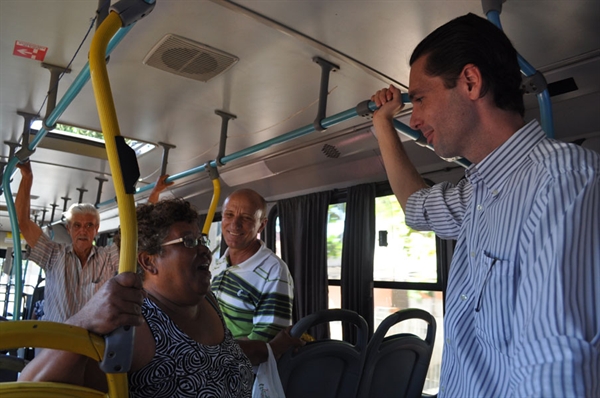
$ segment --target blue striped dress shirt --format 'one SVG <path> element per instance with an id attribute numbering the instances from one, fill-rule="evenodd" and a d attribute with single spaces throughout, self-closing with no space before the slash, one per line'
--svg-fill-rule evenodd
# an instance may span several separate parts
<path id="1" fill-rule="evenodd" d="M 458 184 L 443 183 L 413 194 L 407 203 L 406 223 L 417 230 L 433 230 L 441 238 L 457 240 L 448 280 L 444 329 L 445 337 L 439 397 L 600 397 L 600 155 L 593 151 L 547 138 L 537 122 L 531 121 L 477 165 L 472 165 Z"/>

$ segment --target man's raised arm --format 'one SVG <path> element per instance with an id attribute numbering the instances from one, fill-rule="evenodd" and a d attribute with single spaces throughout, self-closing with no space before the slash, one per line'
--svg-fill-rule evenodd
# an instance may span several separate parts
<path id="1" fill-rule="evenodd" d="M 15 201 L 15 206 L 18 220 L 19 228 L 29 246 L 34 247 L 42 233 L 42 229 L 30 218 L 30 196 L 33 179 L 33 175 L 30 161 L 23 163 L 19 163 L 15 166 L 19 168 L 22 176 Z"/>
<path id="2" fill-rule="evenodd" d="M 427 185 L 411 162 L 406 153 L 399 137 L 393 125 L 393 118 L 403 107 L 400 90 L 391 85 L 388 89 L 383 89 L 374 94 L 371 99 L 375 102 L 379 109 L 374 112 L 373 123 L 384 164 L 390 185 L 402 208 L 406 211 L 406 204 L 408 199 L 414 192 L 427 187 Z"/>

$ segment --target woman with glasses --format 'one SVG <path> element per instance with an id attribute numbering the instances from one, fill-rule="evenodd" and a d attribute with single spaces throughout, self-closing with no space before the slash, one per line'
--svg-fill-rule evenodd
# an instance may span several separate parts
<path id="1" fill-rule="evenodd" d="M 124 325 L 136 326 L 132 366 L 128 376 L 131 397 L 219 396 L 224 397 L 250 397 L 253 380 L 252 365 L 267 360 L 267 349 L 264 342 L 256 341 L 245 347 L 246 354 L 233 339 L 224 322 L 216 300 L 210 291 L 210 271 L 211 254 L 198 225 L 198 214 L 188 203 L 177 198 L 137 207 L 138 230 L 138 276 L 126 273 L 118 275 L 107 283 L 82 310 L 67 322 L 102 335 Z M 76 354 L 46 350 L 22 372 L 21 380 L 68 382 L 106 391 L 106 379 L 96 363 Z M 290 346 L 302 344 L 298 339 L 292 339 L 287 331 L 283 331 L 271 341 L 272 350 L 280 355 Z"/>

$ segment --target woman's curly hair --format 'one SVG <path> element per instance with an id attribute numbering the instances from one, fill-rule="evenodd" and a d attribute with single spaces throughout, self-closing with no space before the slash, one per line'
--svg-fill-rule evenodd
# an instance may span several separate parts
<path id="1" fill-rule="evenodd" d="M 186 201 L 182 199 L 169 199 L 153 204 L 150 203 L 138 206 L 136 210 L 138 230 L 138 253 L 144 251 L 151 255 L 162 254 L 162 244 L 167 237 L 170 227 L 174 224 L 182 221 L 190 223 L 198 223 L 200 217 L 196 210 Z M 120 229 L 114 237 L 114 243 L 120 247 Z M 144 274 L 144 269 L 138 265 L 137 271 L 143 278 Z"/>
<path id="2" fill-rule="evenodd" d="M 154 204 L 144 204 L 136 208 L 138 231 L 138 252 L 146 251 L 149 254 L 160 254 L 162 250 L 161 245 L 167 237 L 170 227 L 174 224 L 178 222 L 198 223 L 199 216 L 196 210 L 186 201 L 182 199 L 171 199 L 160 201 Z"/>

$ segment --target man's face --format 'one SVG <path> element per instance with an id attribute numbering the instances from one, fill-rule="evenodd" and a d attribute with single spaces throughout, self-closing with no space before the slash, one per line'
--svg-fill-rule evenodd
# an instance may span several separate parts
<path id="1" fill-rule="evenodd" d="M 465 85 L 460 76 L 456 87 L 449 89 L 444 86 L 444 80 L 440 77 L 431 77 L 425 73 L 426 55 L 413 62 L 410 73 L 409 90 L 413 105 L 413 109 L 410 124 L 411 128 L 420 130 L 439 156 L 447 158 L 458 156 L 465 156 L 471 142 L 470 135 L 474 132 L 475 114 L 472 107 L 472 103 L 464 93 Z"/>
<path id="2" fill-rule="evenodd" d="M 253 200 L 247 195 L 233 193 L 226 201 L 223 207 L 222 216 L 222 230 L 223 236 L 227 244 L 231 249 L 240 250 L 246 249 L 256 240 L 257 236 L 265 226 L 267 221 L 263 216 L 261 207 L 258 202 Z"/>
<path id="3" fill-rule="evenodd" d="M 70 235 L 75 252 L 78 253 L 87 251 L 92 247 L 94 238 L 97 234 L 99 226 L 96 217 L 92 214 L 74 214 L 67 226 L 69 234 Z"/>

